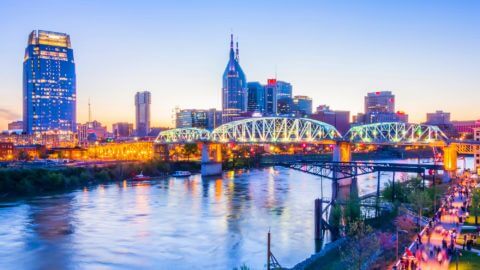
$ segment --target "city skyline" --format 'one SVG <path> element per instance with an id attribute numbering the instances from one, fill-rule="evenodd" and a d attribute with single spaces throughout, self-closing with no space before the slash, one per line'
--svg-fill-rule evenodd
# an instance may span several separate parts
<path id="1" fill-rule="evenodd" d="M 90 4 L 92 21 L 103 22 L 96 28 L 78 26 L 92 24 L 87 15 L 49 16 L 53 12 L 36 3 L 7 1 L 0 4 L 0 26 L 15 25 L 2 28 L 6 42 L 0 44 L 0 78 L 4 83 L 0 88 L 0 94 L 5 97 L 0 103 L 0 129 L 5 129 L 8 122 L 21 119 L 22 90 L 21 60 L 28 33 L 35 29 L 68 33 L 74 45 L 77 74 L 77 122 L 86 122 L 88 118 L 88 98 L 92 100 L 93 118 L 108 125 L 121 121 L 134 122 L 135 110 L 131 103 L 132 93 L 148 88 L 152 93 L 152 126 L 171 125 L 171 116 L 173 107 L 206 109 L 221 108 L 221 74 L 228 56 L 224 47 L 228 46 L 230 31 L 238 36 L 242 52 L 242 66 L 249 80 L 265 83 L 268 78 L 276 78 L 292 83 L 295 93 L 312 97 L 314 105 L 327 104 L 336 109 L 351 111 L 352 115 L 363 110 L 363 96 L 368 92 L 388 90 L 397 96 L 397 108 L 408 113 L 412 122 L 425 121 L 426 113 L 441 110 L 451 112 L 453 120 L 472 120 L 480 118 L 473 108 L 480 94 L 477 90 L 479 84 L 477 63 L 480 55 L 476 50 L 480 42 L 474 28 L 480 20 L 474 16 L 479 4 L 458 6 L 445 2 L 429 7 L 427 2 L 415 5 L 411 3 L 375 5 L 311 3 L 306 5 L 239 4 L 238 12 L 248 11 L 254 14 L 270 11 L 262 20 L 261 28 L 241 20 L 233 21 L 227 19 L 233 15 L 221 13 L 232 7 L 218 4 L 210 10 L 211 2 L 203 6 L 175 4 L 157 4 L 146 1 L 135 7 L 135 15 L 144 12 L 145 16 L 130 15 L 122 4 L 110 6 L 108 2 Z M 64 10 L 75 8 L 78 14 L 85 14 L 87 9 L 78 2 L 66 3 L 47 1 Z M 288 15 L 289 21 L 278 20 L 273 24 L 266 21 L 280 15 Z M 191 15 L 193 19 L 172 26 L 172 22 Z M 18 8 L 28 4 L 30 9 Z M 409 22 L 398 25 L 403 19 Z M 101 47 L 110 44 L 107 50 Z M 162 18 L 163 13 L 171 15 Z"/>

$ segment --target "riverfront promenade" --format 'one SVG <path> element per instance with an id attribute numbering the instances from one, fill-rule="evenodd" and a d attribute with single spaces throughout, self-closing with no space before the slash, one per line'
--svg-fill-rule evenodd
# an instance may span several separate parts
<path id="1" fill-rule="evenodd" d="M 470 200 L 471 193 L 473 186 L 473 180 L 469 178 L 465 178 L 454 184 L 449 188 L 444 199 L 442 201 L 442 205 L 435 215 L 418 235 L 415 241 L 406 249 L 401 259 L 396 265 L 396 269 L 419 269 L 423 270 L 444 269 L 448 269 L 451 261 L 455 258 L 458 247 L 456 247 L 456 241 L 461 232 L 461 228 L 464 221 L 468 214 L 467 212 Z"/>

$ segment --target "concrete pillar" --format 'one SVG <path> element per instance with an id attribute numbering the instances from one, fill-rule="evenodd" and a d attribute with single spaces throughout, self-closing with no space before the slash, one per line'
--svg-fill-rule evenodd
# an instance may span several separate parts
<path id="1" fill-rule="evenodd" d="M 203 142 L 202 147 L 201 171 L 202 176 L 212 176 L 221 175 L 222 173 L 222 165 L 221 152 L 221 148 L 219 144 L 215 145 L 204 143 Z M 216 147 L 215 156 L 213 160 L 210 159 L 210 151 L 212 147 Z"/>
<path id="2" fill-rule="evenodd" d="M 210 161 L 209 144 L 205 143 L 202 143 L 202 150 L 201 161 L 202 163 L 206 163 L 210 162 Z"/>
<path id="3" fill-rule="evenodd" d="M 333 153 L 333 161 L 336 162 L 350 162 L 351 160 L 351 154 L 350 143 L 348 142 L 336 142 L 338 143 L 334 146 Z"/>
<path id="4" fill-rule="evenodd" d="M 444 152 L 444 170 L 449 173 L 451 174 L 455 174 L 457 170 L 457 150 L 454 144 L 451 144 L 443 148 Z"/>
<path id="5" fill-rule="evenodd" d="M 220 162 L 224 161 L 222 159 L 222 153 L 221 144 L 216 144 L 215 147 L 215 159 L 214 157 L 215 162 Z"/>

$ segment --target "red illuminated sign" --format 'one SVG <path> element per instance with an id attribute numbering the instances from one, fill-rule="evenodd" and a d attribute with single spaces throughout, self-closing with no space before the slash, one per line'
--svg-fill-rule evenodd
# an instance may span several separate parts
<path id="1" fill-rule="evenodd" d="M 276 79 L 268 79 L 267 81 L 268 85 L 275 85 L 276 83 Z"/>

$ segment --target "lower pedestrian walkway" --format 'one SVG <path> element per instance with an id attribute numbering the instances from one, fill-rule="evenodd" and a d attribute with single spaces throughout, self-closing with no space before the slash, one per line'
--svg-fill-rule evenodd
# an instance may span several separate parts
<path id="1" fill-rule="evenodd" d="M 442 201 L 442 205 L 435 215 L 418 235 L 416 240 L 405 251 L 401 259 L 396 265 L 397 269 L 414 269 L 429 270 L 434 269 L 447 270 L 452 256 L 459 250 L 456 246 L 456 240 L 461 231 L 461 227 L 468 213 L 467 211 L 471 193 L 472 185 L 472 179 L 465 179 L 460 182 L 451 186 L 447 192 L 446 196 Z"/>

